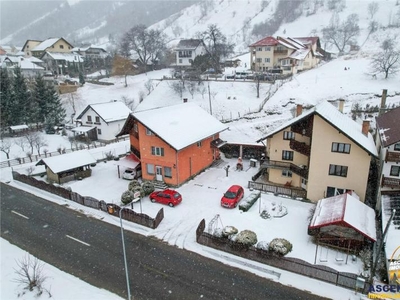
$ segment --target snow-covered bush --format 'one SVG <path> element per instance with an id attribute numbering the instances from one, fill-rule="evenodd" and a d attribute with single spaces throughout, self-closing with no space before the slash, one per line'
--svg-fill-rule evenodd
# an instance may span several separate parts
<path id="1" fill-rule="evenodd" d="M 141 198 L 145 197 L 145 193 L 142 187 L 139 185 L 140 186 L 135 186 L 131 189 L 130 190 L 134 195 L 136 192 L 140 192 L 140 198 Z"/>
<path id="2" fill-rule="evenodd" d="M 267 209 L 265 210 L 263 210 L 260 214 L 261 218 L 266 219 L 271 219 L 272 217 L 270 213 L 269 213 Z"/>
<path id="3" fill-rule="evenodd" d="M 240 232 L 239 232 L 236 237 L 236 242 L 240 243 L 249 247 L 256 244 L 257 242 L 257 236 L 255 232 L 248 230 L 244 230 Z"/>
<path id="4" fill-rule="evenodd" d="M 142 184 L 142 188 L 144 192 L 144 193 L 146 196 L 152 193 L 153 191 L 154 193 L 155 188 L 154 184 L 152 182 L 148 181 L 147 181 Z"/>
<path id="5" fill-rule="evenodd" d="M 258 199 L 260 198 L 261 194 L 261 192 L 259 191 L 251 193 L 248 197 L 247 196 L 244 200 L 243 199 L 239 205 L 239 210 L 241 210 L 245 212 L 247 212 L 257 200 Z"/>
<path id="6" fill-rule="evenodd" d="M 213 236 L 220 238 L 224 237 L 223 236 L 223 229 L 221 228 L 216 228 L 213 233 Z"/>
<path id="7" fill-rule="evenodd" d="M 222 233 L 224 237 L 228 237 L 230 236 L 238 233 L 238 229 L 233 226 L 225 226 L 222 231 Z"/>
<path id="8" fill-rule="evenodd" d="M 128 189 L 131 190 L 136 187 L 138 186 L 140 187 L 141 185 L 139 181 L 137 180 L 134 180 L 130 181 L 130 182 L 128 186 Z"/>
<path id="9" fill-rule="evenodd" d="M 228 239 L 233 242 L 237 242 L 237 240 L 238 234 L 232 234 L 228 236 Z"/>
<path id="10" fill-rule="evenodd" d="M 259 249 L 267 251 L 269 250 L 269 242 L 265 241 L 261 241 L 257 243 L 256 248 Z"/>
<path id="11" fill-rule="evenodd" d="M 279 256 L 283 256 L 287 254 L 292 251 L 293 246 L 290 242 L 285 239 L 281 238 L 274 238 L 269 244 L 269 251 L 273 252 L 279 255 Z"/>
<path id="12" fill-rule="evenodd" d="M 134 198 L 133 192 L 129 190 L 128 190 L 124 192 L 123 192 L 121 196 L 121 202 L 126 205 L 127 204 L 131 202 Z"/>

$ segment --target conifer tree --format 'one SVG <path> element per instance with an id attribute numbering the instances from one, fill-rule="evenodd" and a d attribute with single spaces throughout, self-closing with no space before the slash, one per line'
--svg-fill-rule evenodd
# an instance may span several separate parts
<path id="1" fill-rule="evenodd" d="M 0 99 L 1 97 L 0 106 L 0 124 L 3 128 L 13 124 L 11 122 L 12 116 L 11 108 L 12 94 L 12 84 L 11 79 L 8 74 L 8 72 L 6 69 L 0 68 Z"/>
<path id="2" fill-rule="evenodd" d="M 11 103 L 11 111 L 12 119 L 11 121 L 12 125 L 27 124 L 30 120 L 30 93 L 27 86 L 24 75 L 21 73 L 21 69 L 17 66 L 14 70 L 14 78 L 12 88 L 13 86 L 13 95 Z"/>

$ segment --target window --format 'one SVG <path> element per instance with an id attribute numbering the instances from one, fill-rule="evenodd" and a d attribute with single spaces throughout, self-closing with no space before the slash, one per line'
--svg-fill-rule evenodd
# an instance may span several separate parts
<path id="1" fill-rule="evenodd" d="M 400 143 L 398 143 L 394 145 L 394 150 L 400 151 Z"/>
<path id="2" fill-rule="evenodd" d="M 179 59 L 179 63 L 181 64 L 182 63 L 182 59 Z"/>
<path id="3" fill-rule="evenodd" d="M 390 172 L 390 176 L 399 176 L 400 174 L 400 166 L 392 166 Z"/>
<path id="4" fill-rule="evenodd" d="M 202 146 L 202 142 L 200 141 L 198 142 L 197 143 L 197 147 L 201 147 Z"/>
<path id="5" fill-rule="evenodd" d="M 164 176 L 170 178 L 172 178 L 172 171 L 171 167 L 164 167 Z"/>
<path id="6" fill-rule="evenodd" d="M 90 122 L 92 121 L 92 117 L 88 115 L 87 117 L 87 121 Z"/>
<path id="7" fill-rule="evenodd" d="M 152 131 L 147 128 L 146 129 L 146 135 L 152 135 Z"/>
<path id="8" fill-rule="evenodd" d="M 267 47 L 266 46 L 265 51 L 271 51 L 271 47 Z"/>
<path id="9" fill-rule="evenodd" d="M 134 124 L 133 128 L 134 126 L 134 131 L 137 132 L 138 132 L 138 127 L 137 123 L 134 123 Z"/>
<path id="10" fill-rule="evenodd" d="M 64 49 L 64 45 L 60 45 L 60 49 Z"/>
<path id="11" fill-rule="evenodd" d="M 155 174 L 154 169 L 154 165 L 152 164 L 146 164 L 147 175 L 148 174 L 152 175 Z"/>
<path id="12" fill-rule="evenodd" d="M 288 160 L 292 161 L 293 159 L 293 153 L 295 152 L 291 151 L 283 150 L 282 153 L 282 160 Z"/>
<path id="13" fill-rule="evenodd" d="M 262 61 L 262 58 L 256 58 L 256 62 L 259 63 L 263 62 Z"/>
<path id="14" fill-rule="evenodd" d="M 262 51 L 262 47 L 258 47 L 257 50 L 258 51 Z"/>
<path id="15" fill-rule="evenodd" d="M 270 62 L 270 58 L 265 58 L 265 62 L 268 63 Z"/>
<path id="16" fill-rule="evenodd" d="M 97 132 L 100 136 L 102 134 L 101 129 L 97 129 Z"/>
<path id="17" fill-rule="evenodd" d="M 282 170 L 282 176 L 287 177 L 292 177 L 292 172 L 289 170 Z"/>
<path id="18" fill-rule="evenodd" d="M 339 176 L 343 177 L 347 177 L 348 166 L 343 166 L 330 164 L 329 169 L 329 175 Z"/>
<path id="19" fill-rule="evenodd" d="M 340 143 L 333 142 L 331 151 L 333 152 L 346 153 L 350 153 L 350 144 Z"/>
<path id="20" fill-rule="evenodd" d="M 160 147 L 156 147 L 152 146 L 151 149 L 151 154 L 157 156 L 164 156 L 164 148 Z"/>
<path id="21" fill-rule="evenodd" d="M 283 134 L 283 139 L 286 140 L 290 140 L 295 138 L 295 136 L 294 132 L 288 131 L 284 131 Z"/>
<path id="22" fill-rule="evenodd" d="M 98 116 L 95 117 L 95 122 L 98 123 L 100 123 L 100 117 Z"/>

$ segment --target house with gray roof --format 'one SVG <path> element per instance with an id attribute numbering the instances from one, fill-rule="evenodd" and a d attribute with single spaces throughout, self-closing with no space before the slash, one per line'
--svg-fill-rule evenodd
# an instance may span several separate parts
<path id="1" fill-rule="evenodd" d="M 333 105 L 325 101 L 303 113 L 303 109 L 301 105 L 296 106 L 296 117 L 273 130 L 257 141 L 266 145 L 266 157 L 261 167 L 261 177 L 255 178 L 249 183 L 250 187 L 301 198 L 306 198 L 314 202 L 321 199 L 349 192 L 356 193 L 362 202 L 366 201 L 371 164 L 378 156 L 373 137 L 369 131 L 369 120 L 364 120 L 362 124 L 357 123 L 343 113 L 344 100 L 340 100 L 338 109 Z"/>
<path id="2" fill-rule="evenodd" d="M 202 40 L 198 39 L 183 39 L 182 41 L 181 39 L 175 49 L 176 55 L 176 66 L 179 67 L 190 67 L 195 58 L 200 55 L 204 55 L 206 53 L 204 44 Z"/>

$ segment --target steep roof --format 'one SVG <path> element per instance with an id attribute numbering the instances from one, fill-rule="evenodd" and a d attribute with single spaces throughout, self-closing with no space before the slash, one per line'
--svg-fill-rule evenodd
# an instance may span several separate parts
<path id="1" fill-rule="evenodd" d="M 36 165 L 44 165 L 48 167 L 53 173 L 57 174 L 61 172 L 74 169 L 79 167 L 88 165 L 93 164 L 97 162 L 93 157 L 88 150 L 80 150 L 82 151 L 77 151 L 66 154 L 45 158 L 41 159 Z"/>
<path id="2" fill-rule="evenodd" d="M 60 40 L 62 39 L 63 40 L 67 43 L 72 47 L 73 46 L 64 39 L 62 38 L 50 38 L 42 42 L 33 49 L 30 51 L 44 51 L 48 48 L 55 44 L 56 43 Z"/>
<path id="3" fill-rule="evenodd" d="M 191 50 L 196 49 L 201 43 L 202 45 L 202 40 L 198 39 L 183 39 L 185 40 L 180 40 L 177 46 L 176 45 L 176 50 Z"/>
<path id="4" fill-rule="evenodd" d="M 386 147 L 396 143 L 400 142 L 400 128 L 399 124 L 400 116 L 400 107 L 397 107 L 376 118 L 377 130 L 379 134 L 382 145 Z"/>
<path id="5" fill-rule="evenodd" d="M 272 36 L 268 36 L 250 45 L 249 47 L 266 46 L 274 46 L 279 44 L 279 41 L 273 37 Z"/>
<path id="6" fill-rule="evenodd" d="M 46 54 L 55 60 L 64 60 L 70 62 L 82 62 L 84 61 L 84 57 L 78 54 L 73 53 L 55 52 L 47 52 L 47 51 L 40 57 L 43 58 Z"/>
<path id="7" fill-rule="evenodd" d="M 363 235 L 371 240 L 376 241 L 375 214 L 374 210 L 351 195 L 347 193 L 319 200 L 316 206 L 314 214 L 309 226 L 310 229 L 322 227 L 330 225 L 345 225 L 351 227 Z"/>
<path id="8" fill-rule="evenodd" d="M 372 136 L 369 132 L 366 137 L 362 132 L 362 126 L 347 116 L 343 114 L 338 110 L 331 104 L 326 101 L 323 101 L 308 111 L 303 113 L 284 124 L 275 129 L 262 138 L 256 141 L 260 142 L 265 139 L 300 121 L 312 115 L 318 115 L 331 125 L 339 130 L 343 134 L 362 148 L 370 154 L 376 157 L 378 156 L 375 144 Z"/>
<path id="9" fill-rule="evenodd" d="M 195 104 L 191 103 L 185 103 L 181 104 L 137 112 L 132 113 L 132 116 L 167 143 L 178 151 L 188 146 L 227 129 L 227 127 L 207 112 Z"/>
<path id="10" fill-rule="evenodd" d="M 128 117 L 131 111 L 123 102 L 117 101 L 102 103 L 94 104 L 90 104 L 78 115 L 77 119 L 80 119 L 87 111 L 90 108 L 102 119 L 107 123 L 115 121 L 124 120 Z"/>

